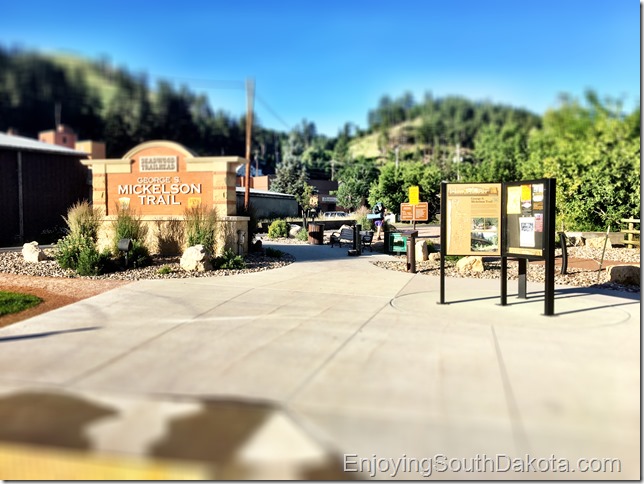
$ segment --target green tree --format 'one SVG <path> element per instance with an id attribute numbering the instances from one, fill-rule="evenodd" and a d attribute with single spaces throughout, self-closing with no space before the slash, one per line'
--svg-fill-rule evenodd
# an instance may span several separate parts
<path id="1" fill-rule="evenodd" d="M 378 172 L 376 167 L 372 161 L 360 160 L 341 169 L 337 177 L 339 184 L 336 194 L 339 205 L 352 211 L 362 206 L 366 205 L 369 195 L 371 185 L 378 177 Z"/>
<path id="2" fill-rule="evenodd" d="M 369 196 L 369 202 L 372 206 L 381 201 L 390 212 L 399 213 L 401 203 L 408 202 L 410 186 L 419 186 L 420 201 L 428 201 L 430 212 L 430 220 L 437 211 L 439 206 L 438 197 L 442 175 L 440 169 L 433 165 L 424 164 L 420 162 L 403 162 L 396 170 L 395 163 L 389 162 L 382 167 L 377 181 L 372 184 Z"/>
<path id="3" fill-rule="evenodd" d="M 290 194 L 295 196 L 297 200 L 302 199 L 306 190 L 308 177 L 305 165 L 301 162 L 301 157 L 303 150 L 303 145 L 297 134 L 292 132 L 289 136 L 286 146 L 284 158 L 276 167 L 276 175 L 271 187 L 272 191 Z"/>
<path id="4" fill-rule="evenodd" d="M 471 165 L 462 177 L 462 181 L 492 182 L 518 180 L 518 167 L 527 156 L 527 133 L 521 131 L 518 125 L 514 123 L 509 123 L 500 127 L 493 124 L 484 127 L 476 134 L 474 154 L 475 164 Z"/>
<path id="5" fill-rule="evenodd" d="M 640 127 L 639 106 L 632 115 L 624 116 L 620 103 L 610 99 L 601 102 L 593 91 L 588 91 L 583 104 L 566 96 L 562 97 L 558 108 L 549 111 L 544 115 L 543 128 L 531 133 L 528 144 L 529 156 L 520 166 L 520 173 L 523 178 L 553 177 L 557 179 L 557 205 L 558 225 L 570 230 L 605 230 L 608 224 L 615 226 L 620 218 L 639 217 L 640 209 Z"/>
<path id="6" fill-rule="evenodd" d="M 146 86 L 123 73 L 117 78 L 116 91 L 107 108 L 106 116 L 105 137 L 109 157 L 123 156 L 132 146 L 151 138 L 153 117 L 152 109 L 149 99 L 149 94 Z"/>

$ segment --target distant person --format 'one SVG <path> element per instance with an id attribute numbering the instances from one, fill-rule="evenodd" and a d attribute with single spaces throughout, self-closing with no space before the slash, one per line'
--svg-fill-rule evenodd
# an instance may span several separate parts
<path id="1" fill-rule="evenodd" d="M 381 240 L 381 236 L 382 228 L 384 224 L 384 218 L 386 213 L 386 209 L 382 202 L 378 202 L 373 209 L 373 213 L 379 215 L 379 218 L 375 219 L 374 223 L 377 228 L 376 240 Z"/>

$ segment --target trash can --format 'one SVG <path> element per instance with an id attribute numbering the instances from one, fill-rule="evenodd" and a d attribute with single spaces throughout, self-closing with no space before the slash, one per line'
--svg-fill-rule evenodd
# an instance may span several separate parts
<path id="1" fill-rule="evenodd" d="M 308 223 L 308 243 L 312 245 L 323 245 L 324 239 L 324 223 Z"/>

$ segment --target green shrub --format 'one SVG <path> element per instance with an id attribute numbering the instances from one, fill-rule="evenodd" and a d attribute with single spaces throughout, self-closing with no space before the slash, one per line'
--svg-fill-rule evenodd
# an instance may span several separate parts
<path id="1" fill-rule="evenodd" d="M 202 245 L 212 254 L 215 254 L 217 219 L 216 212 L 212 209 L 209 210 L 201 206 L 189 208 L 185 211 L 186 234 L 187 246 Z"/>
<path id="2" fill-rule="evenodd" d="M 284 254 L 284 252 L 280 250 L 271 248 L 272 247 L 268 247 L 265 249 L 265 253 L 267 257 L 275 258 L 276 259 L 281 259 Z"/>
<path id="3" fill-rule="evenodd" d="M 98 232 L 101 222 L 101 212 L 86 201 L 82 201 L 75 204 L 69 209 L 67 215 L 64 219 L 68 227 L 69 234 L 90 239 L 96 243 L 98 236 Z"/>
<path id="4" fill-rule="evenodd" d="M 79 255 L 83 248 L 88 246 L 90 242 L 87 239 L 75 234 L 70 233 L 59 240 L 56 245 L 55 258 L 61 268 L 76 270 L 78 263 Z"/>
<path id="5" fill-rule="evenodd" d="M 118 245 L 118 241 L 122 239 L 132 239 L 133 243 L 136 241 L 143 243 L 147 234 L 148 228 L 141 219 L 142 218 L 129 208 L 124 208 L 117 205 L 117 211 L 116 218 L 113 223 L 114 233 L 112 241 L 112 253 L 117 256 L 119 256 Z"/>
<path id="6" fill-rule="evenodd" d="M 166 265 L 159 268 L 157 272 L 162 275 L 165 275 L 170 274 L 174 272 L 172 268 L 169 266 Z"/>
<path id="7" fill-rule="evenodd" d="M 95 245 L 88 245 L 83 247 L 78 256 L 76 271 L 80 276 L 96 276 L 104 273 L 110 259 L 110 253 L 108 252 L 99 253 Z"/>
<path id="8" fill-rule="evenodd" d="M 128 263 L 135 268 L 140 267 L 145 267 L 151 264 L 152 259 L 151 259 L 148 248 L 144 244 L 138 240 L 132 240 L 132 248 L 128 255 Z"/>
<path id="9" fill-rule="evenodd" d="M 300 241 L 308 241 L 308 232 L 305 228 L 301 228 L 303 229 L 299 231 L 296 236 L 296 239 Z"/>
<path id="10" fill-rule="evenodd" d="M 275 220 L 270 226 L 268 233 L 268 237 L 274 239 L 272 238 L 288 237 L 289 230 L 288 223 L 282 219 Z"/>
<path id="11" fill-rule="evenodd" d="M 55 259 L 62 268 L 74 270 L 80 275 L 98 275 L 104 272 L 109 262 L 109 254 L 99 254 L 96 245 L 100 223 L 100 213 L 85 201 L 73 205 L 68 211 L 67 217 L 64 218 L 68 226 L 68 234 L 59 240 L 56 245 Z"/>
<path id="12" fill-rule="evenodd" d="M 132 248 L 128 253 L 128 265 L 135 267 L 145 267 L 151 263 L 149 251 L 144 242 L 149 228 L 143 222 L 140 216 L 128 208 L 117 207 L 117 217 L 113 223 L 114 231 L 114 235 L 112 241 L 112 253 L 121 259 L 122 255 L 118 248 L 118 242 L 122 239 L 132 239 Z"/>
<path id="13" fill-rule="evenodd" d="M 56 246 L 55 258 L 59 265 L 64 269 L 71 269 L 83 276 L 91 276 L 100 275 L 107 271 L 110 265 L 110 252 L 99 253 L 94 242 L 91 239 L 77 235 L 70 234 L 59 240 Z"/>
<path id="14" fill-rule="evenodd" d="M 236 254 L 230 249 L 226 249 L 222 255 L 213 259 L 213 265 L 214 269 L 227 269 L 231 270 L 238 269 L 242 269 L 246 268 L 246 264 L 242 256 Z"/>

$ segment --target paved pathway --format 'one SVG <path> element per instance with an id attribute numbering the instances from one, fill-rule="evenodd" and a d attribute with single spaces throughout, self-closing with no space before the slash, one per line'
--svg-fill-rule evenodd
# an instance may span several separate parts
<path id="1" fill-rule="evenodd" d="M 228 277 L 137 282 L 0 330 L 0 420 L 11 423 L 0 428 L 0 478 L 33 477 L 38 464 L 46 476 L 52 470 L 41 450 L 68 451 L 57 462 L 68 458 L 79 476 L 142 477 L 314 478 L 389 477 L 416 478 L 433 470 L 432 478 L 481 478 L 467 470 L 482 469 L 486 478 L 640 478 L 640 295 L 559 287 L 553 317 L 543 317 L 543 286 L 528 286 L 529 298 L 521 301 L 511 294 L 507 308 L 498 306 L 499 281 L 467 279 L 447 280 L 447 305 L 438 305 L 438 278 L 381 270 L 369 262 L 384 255 L 347 256 L 346 248 L 323 246 L 278 246 L 296 255 L 298 262 L 278 270 Z M 596 459 L 618 459 L 622 472 L 583 474 L 584 466 L 600 467 Z M 9 456 L 31 456 L 30 473 Z M 362 473 L 341 473 L 342 466 L 352 471 L 362 466 Z M 524 473 L 500 472 L 511 467 Z"/>

